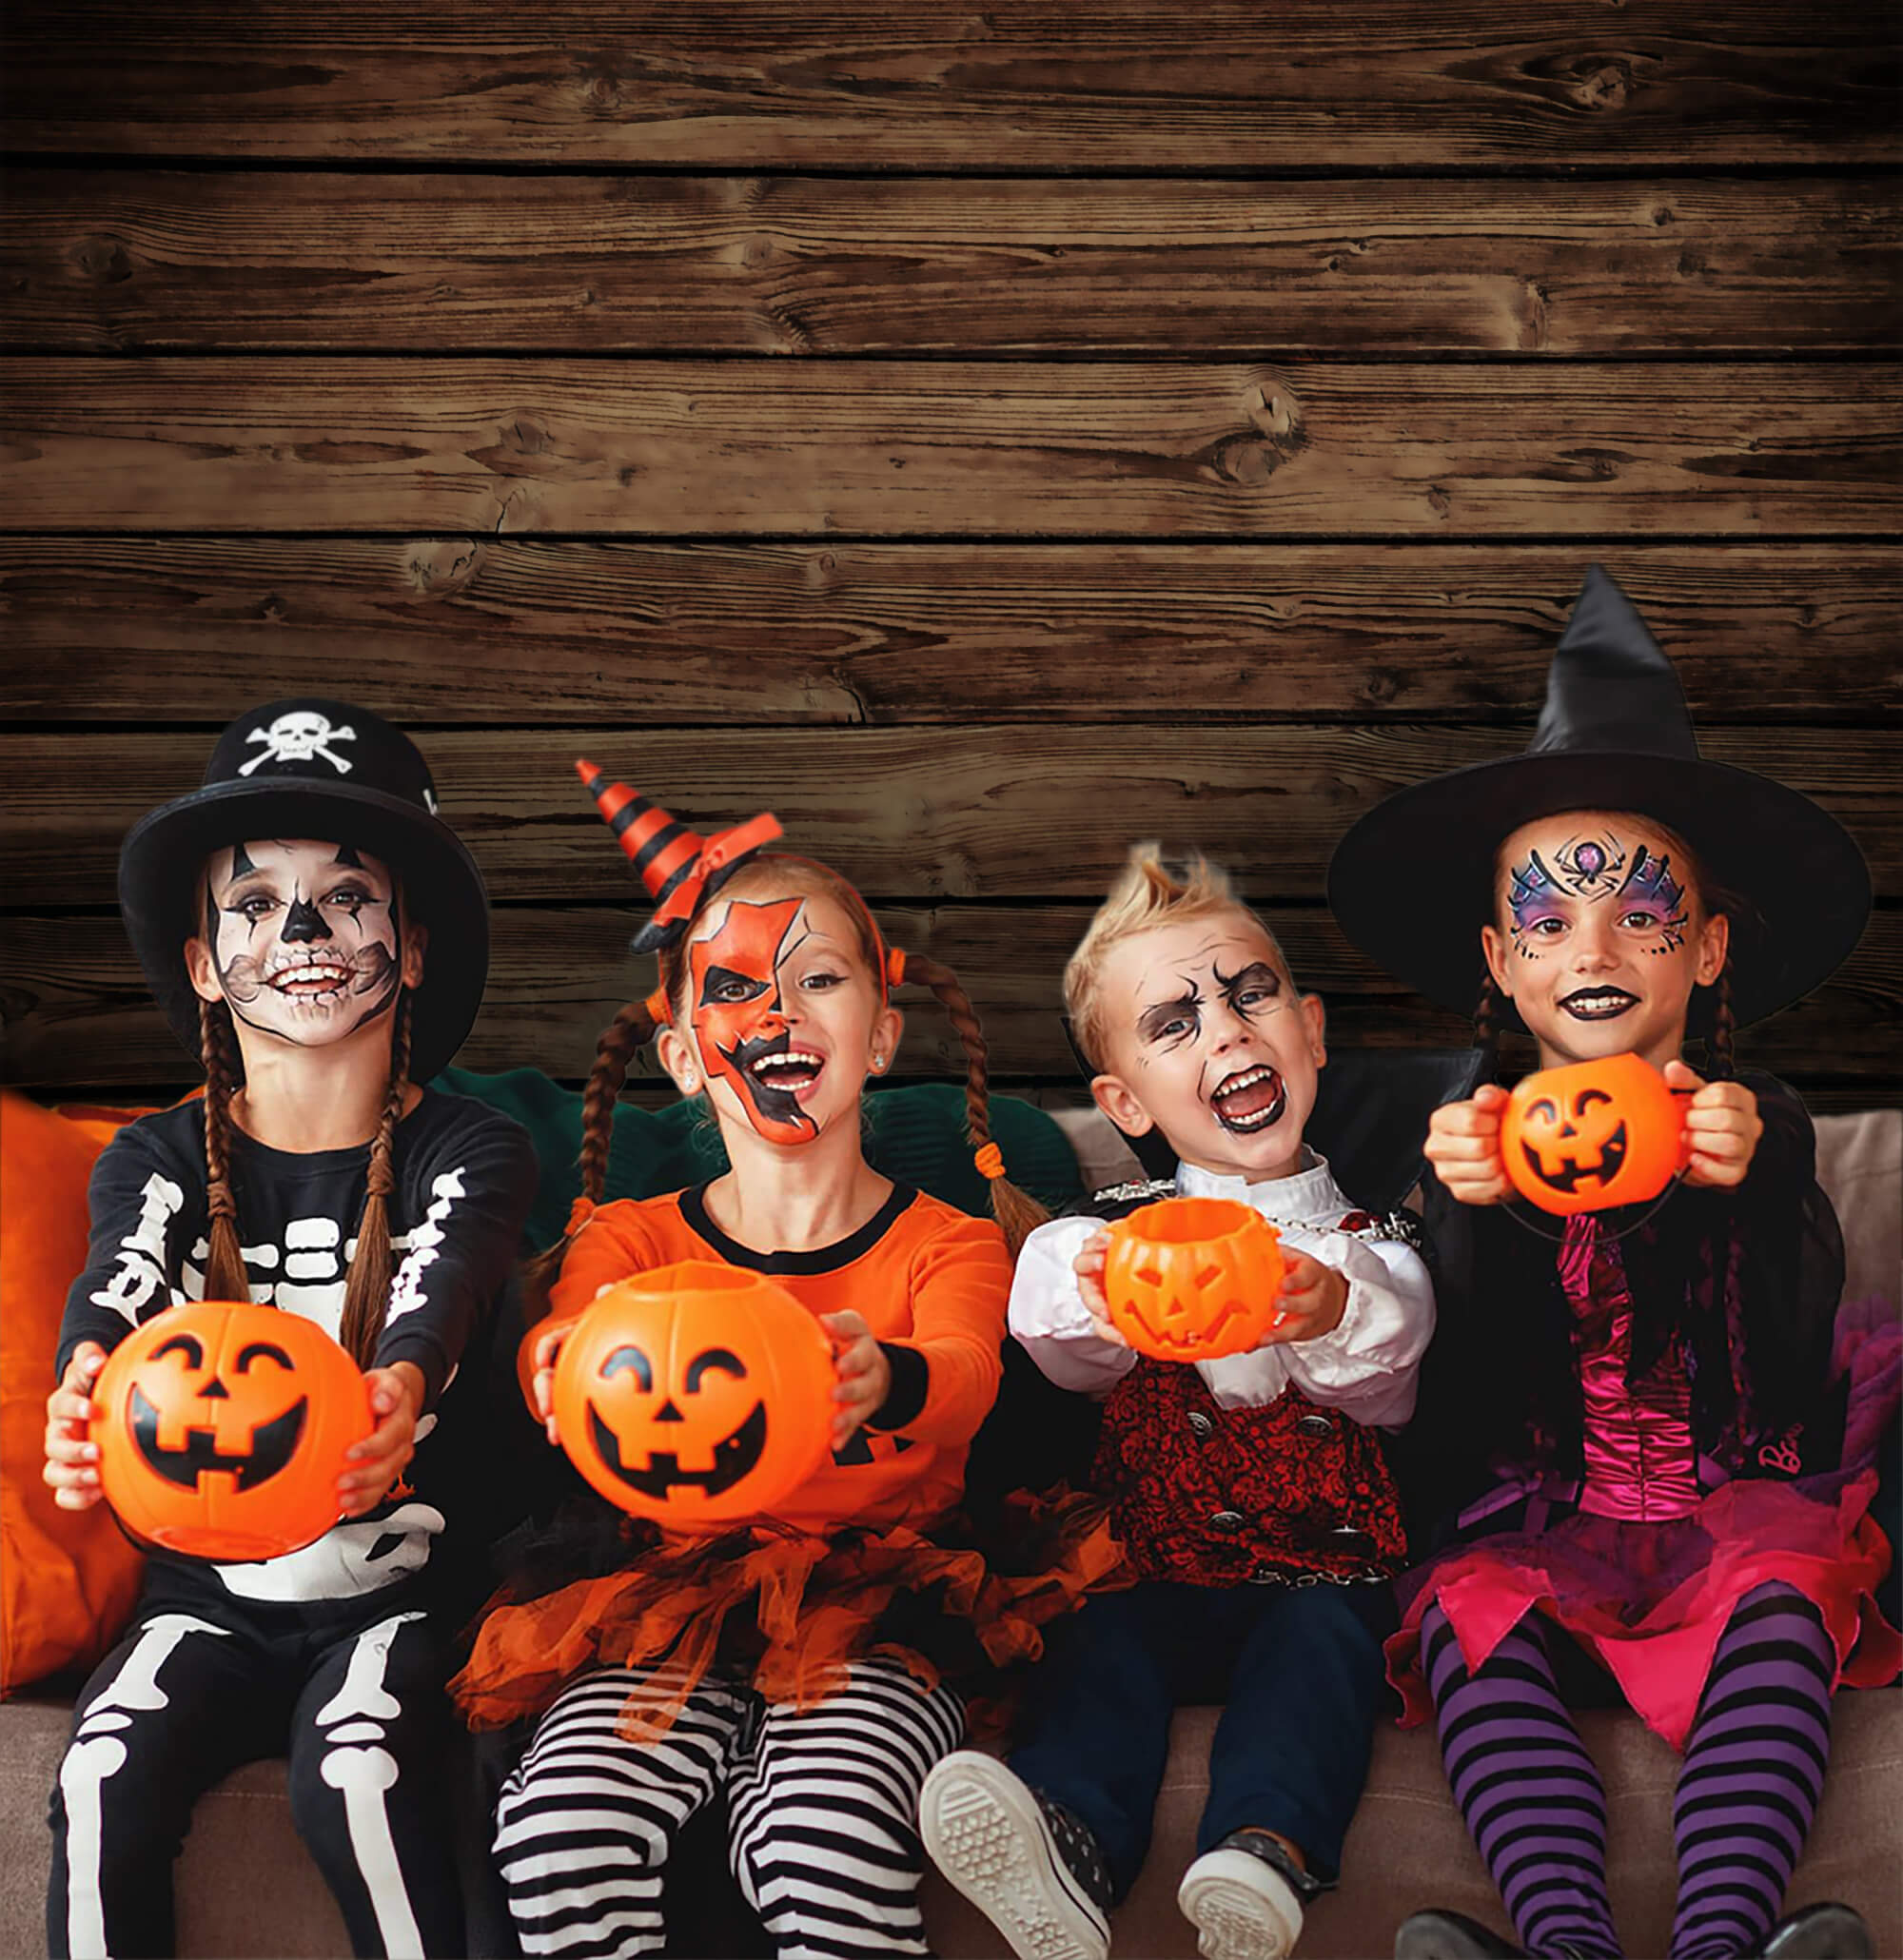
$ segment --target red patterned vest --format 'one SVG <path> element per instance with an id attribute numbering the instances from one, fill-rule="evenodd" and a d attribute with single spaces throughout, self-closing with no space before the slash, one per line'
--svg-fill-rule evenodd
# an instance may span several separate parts
<path id="1" fill-rule="evenodd" d="M 1140 1360 L 1107 1398 L 1095 1468 L 1096 1488 L 1114 1494 L 1113 1527 L 1143 1577 L 1215 1586 L 1298 1581 L 1305 1578 L 1347 1581 L 1387 1578 L 1404 1562 L 1405 1544 L 1398 1495 L 1376 1432 L 1309 1401 L 1292 1385 L 1269 1405 L 1223 1409 L 1192 1364 Z"/>

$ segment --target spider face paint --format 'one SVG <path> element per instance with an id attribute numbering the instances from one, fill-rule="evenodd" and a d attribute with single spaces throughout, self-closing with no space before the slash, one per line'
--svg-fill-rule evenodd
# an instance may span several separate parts
<path id="1" fill-rule="evenodd" d="M 323 1046 L 345 1038 L 393 1007 L 401 986 L 402 959 L 393 875 L 381 860 L 344 846 L 313 840 L 253 840 L 215 853 L 207 868 L 205 937 L 222 990 L 234 1015 L 255 1029 L 299 1046 Z"/>
<path id="2" fill-rule="evenodd" d="M 706 1074 L 732 1087 L 749 1122 L 761 1136 L 781 1144 L 805 1144 L 819 1135 L 818 1124 L 801 1105 L 818 1085 L 828 1058 L 816 1047 L 793 1047 L 783 995 L 782 969 L 809 934 L 806 900 L 793 898 L 774 903 L 732 902 L 717 931 L 690 945 L 691 1021 Z"/>
<path id="3" fill-rule="evenodd" d="M 1576 812 L 1533 821 L 1513 833 L 1501 857 L 1506 869 L 1498 892 L 1501 931 L 1489 925 L 1485 937 L 1495 978 L 1541 1046 L 1542 1067 L 1591 1059 L 1627 1049 L 1666 1058 L 1678 1052 L 1690 993 L 1699 978 L 1702 927 L 1695 931 L 1685 890 L 1671 870 L 1672 840 L 1642 816 Z"/>

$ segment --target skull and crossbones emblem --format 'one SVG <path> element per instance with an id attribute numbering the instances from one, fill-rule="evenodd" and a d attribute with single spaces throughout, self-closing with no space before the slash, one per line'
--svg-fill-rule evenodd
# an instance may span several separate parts
<path id="1" fill-rule="evenodd" d="M 334 751 L 328 744 L 357 739 L 351 727 L 333 727 L 325 715 L 312 711 L 294 711 L 279 715 L 266 729 L 252 729 L 247 737 L 249 742 L 266 744 L 265 751 L 243 765 L 238 774 L 247 776 L 265 761 L 306 762 L 319 755 L 343 774 L 349 773 L 353 763 Z"/>

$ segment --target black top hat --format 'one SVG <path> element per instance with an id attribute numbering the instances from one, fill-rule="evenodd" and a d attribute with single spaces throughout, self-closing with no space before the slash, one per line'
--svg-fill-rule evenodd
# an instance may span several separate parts
<path id="1" fill-rule="evenodd" d="M 1692 845 L 1708 878 L 1729 895 L 1733 1009 L 1739 1024 L 1763 1018 L 1819 986 L 1854 948 L 1871 907 L 1871 880 L 1860 850 L 1836 820 L 1801 794 L 1760 774 L 1701 759 L 1677 673 L 1619 585 L 1597 564 L 1590 569 L 1549 670 L 1546 699 L 1532 743 L 1522 755 L 1462 769 L 1397 793 L 1362 817 L 1342 839 L 1330 865 L 1327 897 L 1348 939 L 1433 1001 L 1464 1012 L 1476 1006 L 1485 970 L 1477 930 L 1492 914 L 1495 853 L 1506 836 L 1524 823 L 1575 809 L 1632 812 L 1667 826 Z"/>
<path id="2" fill-rule="evenodd" d="M 147 813 L 126 835 L 119 857 L 118 896 L 128 933 L 156 997 L 180 1039 L 194 1055 L 200 1049 L 199 1001 L 186 977 L 184 942 L 202 927 L 192 907 L 198 872 L 211 851 L 261 836 L 311 837 L 368 850 L 390 864 L 402 878 L 406 913 L 429 931 L 424 976 L 412 1006 L 410 1076 L 424 1082 L 451 1060 L 473 1024 L 486 979 L 489 936 L 486 888 L 465 847 L 439 817 L 433 781 L 421 753 L 403 733 L 372 712 L 332 699 L 301 697 L 277 701 L 239 716 L 219 737 L 199 790 Z"/>

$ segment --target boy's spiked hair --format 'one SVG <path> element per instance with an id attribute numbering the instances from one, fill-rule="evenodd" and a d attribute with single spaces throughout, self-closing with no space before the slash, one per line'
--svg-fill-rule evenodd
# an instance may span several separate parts
<path id="1" fill-rule="evenodd" d="M 1177 860 L 1166 860 L 1156 839 L 1132 845 L 1121 873 L 1065 967 L 1064 994 L 1075 1042 L 1093 1068 L 1101 1068 L 1106 1048 L 1101 985 L 1102 971 L 1110 950 L 1128 937 L 1176 922 L 1226 912 L 1240 912 L 1256 919 L 1283 957 L 1273 933 L 1236 892 L 1226 872 L 1196 852 Z"/>

